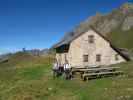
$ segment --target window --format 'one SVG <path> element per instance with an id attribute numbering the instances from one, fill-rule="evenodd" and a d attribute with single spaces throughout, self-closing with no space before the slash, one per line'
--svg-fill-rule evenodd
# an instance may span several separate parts
<path id="1" fill-rule="evenodd" d="M 115 60 L 118 61 L 119 59 L 119 55 L 117 53 L 115 56 Z"/>
<path id="2" fill-rule="evenodd" d="M 84 62 L 88 62 L 88 55 L 83 55 L 83 60 Z"/>
<path id="3" fill-rule="evenodd" d="M 89 36 L 88 37 L 88 42 L 90 43 L 94 43 L 94 37 L 95 36 L 91 35 Z"/>
<path id="4" fill-rule="evenodd" d="M 102 55 L 98 54 L 96 56 L 96 61 L 99 62 L 101 61 L 101 56 Z"/>

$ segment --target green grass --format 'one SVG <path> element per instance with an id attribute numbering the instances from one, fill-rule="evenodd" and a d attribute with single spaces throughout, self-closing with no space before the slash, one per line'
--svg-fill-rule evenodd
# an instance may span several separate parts
<path id="1" fill-rule="evenodd" d="M 125 97 L 128 98 L 129 96 L 129 99 L 119 99 L 122 100 L 131 100 L 133 93 L 132 95 L 133 89 L 133 84 L 132 71 L 128 70 L 128 68 L 124 68 L 126 74 L 124 75 L 126 76 L 122 76 L 110 78 L 104 78 L 95 80 L 91 80 L 87 82 L 84 82 L 79 79 L 80 80 L 72 80 L 68 81 L 66 80 L 62 77 L 54 79 L 52 77 L 50 66 L 46 65 L 42 66 L 41 64 L 40 66 L 36 66 L 28 68 L 16 69 L 18 70 L 14 69 L 14 72 L 10 71 L 4 73 L 11 75 L 10 79 L 8 80 L 7 76 L 1 76 L 2 78 L 6 80 L 1 80 L 1 77 L 0 80 L 0 96 L 1 100 L 54 100 L 60 100 L 58 99 L 65 100 L 98 100 L 100 97 L 100 100 L 115 100 L 120 97 L 125 98 Z M 128 65 L 132 67 L 133 63 L 129 63 Z M 122 64 L 122 66 L 126 67 L 126 64 Z M 129 72 L 128 74 L 126 73 Z M 127 92 L 126 90 L 127 88 Z"/>
<path id="2" fill-rule="evenodd" d="M 121 28 L 117 28 L 114 30 L 109 34 L 108 35 L 109 40 L 110 39 L 112 43 L 118 47 L 122 48 L 126 48 L 130 50 L 133 49 L 133 43 L 132 45 L 133 41 L 133 28 L 129 29 L 131 30 L 126 31 L 122 31 Z"/>
<path id="3" fill-rule="evenodd" d="M 124 63 L 113 66 L 120 66 L 122 71 L 124 71 L 124 75 L 116 77 L 104 78 L 100 79 L 90 80 L 86 82 L 82 81 L 81 79 L 65 80 L 63 76 L 55 79 L 53 79 L 51 71 L 51 66 L 43 61 L 41 61 L 41 62 L 32 66 L 28 66 L 30 65 L 28 64 L 23 67 L 19 68 L 12 67 L 10 66 L 4 67 L 0 65 L 0 100 L 133 100 L 133 66 L 133 62 Z M 48 61 L 46 59 L 46 58 L 44 60 Z"/>
<path id="4" fill-rule="evenodd" d="M 32 67 L 28 68 L 22 69 L 19 74 L 21 76 L 23 76 L 21 77 L 28 80 L 33 79 L 37 79 L 43 76 L 45 72 L 44 66 L 40 66 L 42 65 L 36 67 L 30 68 Z"/>

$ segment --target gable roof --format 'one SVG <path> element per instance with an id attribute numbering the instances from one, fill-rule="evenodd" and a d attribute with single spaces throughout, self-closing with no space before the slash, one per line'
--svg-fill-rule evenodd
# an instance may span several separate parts
<path id="1" fill-rule="evenodd" d="M 63 39 L 53 46 L 53 48 L 57 48 L 61 46 L 66 44 L 70 44 L 73 40 L 77 38 L 89 30 L 91 29 L 89 27 L 88 29 L 83 31 L 79 33 L 76 33 L 76 34 L 73 32 L 71 32 L 67 33 L 67 36 L 64 36 Z"/>
<path id="2" fill-rule="evenodd" d="M 108 42 L 112 43 L 110 41 L 100 33 L 92 26 L 89 27 L 89 28 L 79 33 L 76 33 L 76 34 L 73 32 L 69 32 L 67 37 L 65 37 L 59 42 L 53 46 L 53 48 L 57 48 L 63 45 L 68 44 L 69 44 L 74 40 L 80 36 L 85 33 L 89 30 L 93 30 L 94 31 Z"/>
<path id="3" fill-rule="evenodd" d="M 82 32 L 78 34 L 68 37 L 63 39 L 59 42 L 53 46 L 53 48 L 57 48 L 63 45 L 65 45 L 69 44 L 74 40 L 83 34 L 84 34 L 89 30 L 91 30 L 96 31 L 94 32 L 100 36 L 109 43 L 111 48 L 114 50 L 120 55 L 127 61 L 130 61 L 131 60 L 129 56 L 124 54 L 121 50 L 113 45 L 109 39 L 108 39 L 98 31 L 92 26 L 91 25 L 89 29 Z M 73 32 L 69 33 L 67 34 L 73 34 L 71 33 Z"/>

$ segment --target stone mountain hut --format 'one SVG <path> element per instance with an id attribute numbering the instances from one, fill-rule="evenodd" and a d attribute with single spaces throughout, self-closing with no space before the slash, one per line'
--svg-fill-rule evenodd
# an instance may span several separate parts
<path id="1" fill-rule="evenodd" d="M 93 28 L 92 27 L 87 30 L 78 34 L 74 34 L 73 32 L 69 33 L 69 36 L 66 37 L 58 43 L 53 46 L 56 50 L 56 58 L 59 64 L 61 64 L 62 67 L 67 60 L 72 67 L 80 68 L 89 67 L 106 66 L 113 64 L 115 64 L 128 61 L 130 60 L 129 57 L 122 53 L 121 50 L 112 45 L 112 43 L 106 38 L 101 34 Z"/>

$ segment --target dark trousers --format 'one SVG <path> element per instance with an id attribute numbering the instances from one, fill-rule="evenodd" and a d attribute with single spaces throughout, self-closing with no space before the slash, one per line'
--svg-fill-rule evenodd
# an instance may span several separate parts
<path id="1" fill-rule="evenodd" d="M 65 72 L 65 79 L 70 80 L 72 77 L 71 69 L 66 69 Z"/>
<path id="2" fill-rule="evenodd" d="M 63 67 L 59 67 L 59 69 L 53 69 L 53 75 L 54 79 L 56 77 L 62 76 L 63 72 L 64 72 L 64 68 Z"/>
<path id="3" fill-rule="evenodd" d="M 54 78 L 59 76 L 59 70 L 57 69 L 53 69 L 53 76 Z"/>
<path id="4" fill-rule="evenodd" d="M 62 76 L 64 71 L 64 68 L 63 67 L 59 67 L 58 72 L 58 76 Z"/>
<path id="5" fill-rule="evenodd" d="M 64 68 L 61 66 L 60 65 L 59 70 L 62 74 L 64 72 Z"/>

